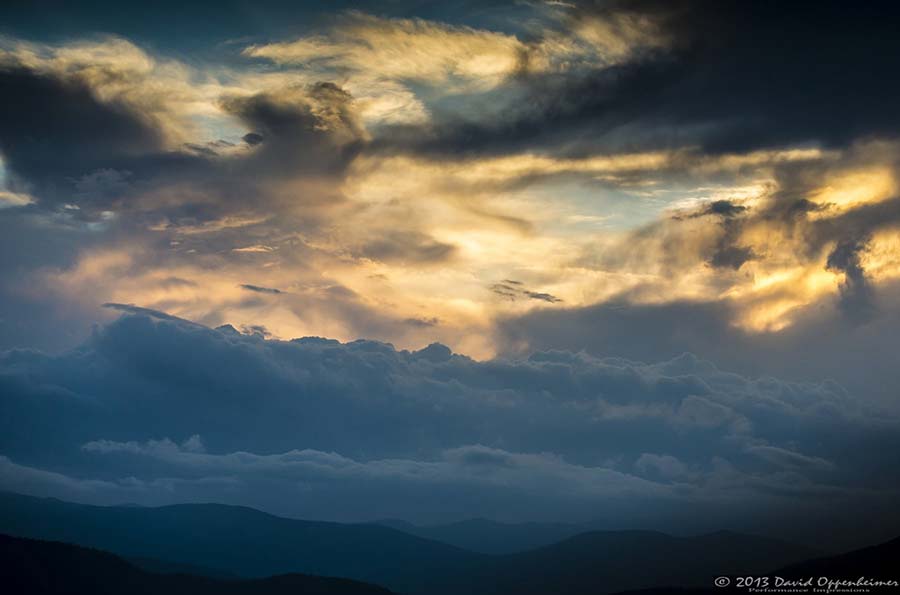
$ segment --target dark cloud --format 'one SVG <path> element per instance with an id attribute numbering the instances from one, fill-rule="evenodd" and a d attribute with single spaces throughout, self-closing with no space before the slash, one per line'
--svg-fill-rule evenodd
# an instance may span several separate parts
<path id="1" fill-rule="evenodd" d="M 392 263 L 410 263 L 423 264 L 444 262 L 452 258 L 456 251 L 455 245 L 439 241 L 424 233 L 416 231 L 391 231 L 366 242 L 354 251 L 354 256 Z"/>
<path id="2" fill-rule="evenodd" d="M 532 290 L 525 290 L 524 295 L 531 299 L 543 301 L 551 303 L 559 303 L 563 301 L 562 299 L 548 293 L 531 291 Z"/>
<path id="3" fill-rule="evenodd" d="M 274 288 L 265 287 L 249 284 L 241 284 L 240 287 L 251 292 L 267 294 L 272 294 L 276 295 L 286 293 L 281 290 Z"/>
<path id="4" fill-rule="evenodd" d="M 712 266 L 718 268 L 730 268 L 736 270 L 740 269 L 743 264 L 754 258 L 754 253 L 751 248 L 725 245 L 716 250 L 708 262 Z"/>
<path id="5" fill-rule="evenodd" d="M 70 201 L 69 189 L 89 191 L 85 186 L 100 182 L 104 173 L 133 158 L 159 152 L 164 141 L 155 124 L 123 103 L 99 101 L 89 86 L 75 79 L 65 79 L 52 75 L 39 73 L 22 66 L 0 64 L 0 93 L 4 98 L 4 108 L 0 114 L 0 152 L 16 183 L 26 184 L 34 188 L 38 197 L 60 202 Z"/>
<path id="6" fill-rule="evenodd" d="M 428 317 L 424 318 L 409 318 L 404 320 L 405 324 L 420 328 L 427 328 L 436 326 L 440 324 L 440 319 L 436 317 Z"/>
<path id="7" fill-rule="evenodd" d="M 846 314 L 856 320 L 863 321 L 870 320 L 873 314 L 874 300 L 873 290 L 867 278 L 860 261 L 860 254 L 867 246 L 868 238 L 841 241 L 828 256 L 826 267 L 830 270 L 844 273 L 844 279 L 840 288 L 841 298 L 840 302 L 841 308 Z"/>
<path id="8" fill-rule="evenodd" d="M 247 144 L 252 146 L 260 144 L 264 141 L 264 137 L 260 134 L 251 132 L 244 135 L 242 138 Z"/>
<path id="9" fill-rule="evenodd" d="M 719 216 L 726 219 L 737 216 L 747 211 L 747 207 L 728 200 L 715 200 L 704 205 L 700 208 L 693 211 L 687 214 L 678 214 L 673 216 L 673 219 L 692 218 L 697 218 L 707 216 Z"/>
<path id="10" fill-rule="evenodd" d="M 300 516 L 355 519 L 395 516 L 435 520 L 451 514 L 493 514 L 503 518 L 597 518 L 631 526 L 653 518 L 691 530 L 703 525 L 695 511 L 704 508 L 729 527 L 778 518 L 789 510 L 824 511 L 853 502 L 879 504 L 871 490 L 896 491 L 897 421 L 862 407 L 834 383 L 791 383 L 769 377 L 754 379 L 726 372 L 690 354 L 653 364 L 560 351 L 537 352 L 526 358 L 477 362 L 436 343 L 418 352 L 397 351 L 389 345 L 370 341 L 338 342 L 321 339 L 267 340 L 260 331 L 242 335 L 229 326 L 216 330 L 138 310 L 101 329 L 79 348 L 56 357 L 18 349 L 0 354 L 0 458 L 2 485 L 95 502 L 124 501 L 155 503 L 211 498 L 227 479 L 229 500 Z M 349 505 L 364 487 L 368 497 L 364 513 Z"/>
<path id="11" fill-rule="evenodd" d="M 900 132 L 900 119 L 890 99 L 898 90 L 892 73 L 900 67 L 900 43 L 892 32 L 897 7 L 877 2 L 850 11 L 842 1 L 793 2 L 789 5 L 752 2 L 703 0 L 673 3 L 654 0 L 644 2 L 580 3 L 562 27 L 571 31 L 590 18 L 623 18 L 650 21 L 665 44 L 662 48 L 639 52 L 629 61 L 611 66 L 574 68 L 562 74 L 531 73 L 525 68 L 513 85 L 514 97 L 505 111 L 486 122 L 466 116 L 445 116 L 445 121 L 427 130 L 396 129 L 395 140 L 381 139 L 385 146 L 414 146 L 414 150 L 448 154 L 483 154 L 555 147 L 571 153 L 600 153 L 647 148 L 699 146 L 708 153 L 741 152 L 759 148 L 816 143 L 828 146 L 846 146 L 855 140 L 871 136 L 893 136 Z"/>
<path id="12" fill-rule="evenodd" d="M 538 311 L 498 322 L 498 334 L 505 350 L 513 352 L 521 348 L 583 350 L 601 356 L 620 356 L 637 360 L 652 361 L 676 356 L 687 350 L 730 369 L 753 375 L 768 374 L 799 380 L 836 379 L 860 397 L 893 408 L 893 388 L 900 380 L 890 346 L 900 329 L 900 316 L 888 306 L 900 296 L 900 287 L 889 283 L 871 287 L 869 317 L 864 321 L 843 315 L 845 298 L 824 297 L 798 312 L 794 324 L 777 332 L 745 332 L 733 323 L 739 318 L 738 303 L 725 300 L 701 301 L 677 301 L 655 305 L 638 305 L 624 299 L 581 308 L 563 308 Z"/>
<path id="13" fill-rule="evenodd" d="M 241 325 L 241 333 L 248 335 L 254 335 L 258 336 L 262 338 L 270 338 L 273 334 L 263 325 Z"/>
<path id="14" fill-rule="evenodd" d="M 93 65 L 66 72 L 30 67 L 13 62 L 0 65 L 0 93 L 9 98 L 0 117 L 0 148 L 10 188 L 27 192 L 36 198 L 39 209 L 58 210 L 66 204 L 68 217 L 96 223 L 111 213 L 130 216 L 129 223 L 144 226 L 166 221 L 174 226 L 199 225 L 237 213 L 257 212 L 285 201 L 272 183 L 312 174 L 321 182 L 337 179 L 361 147 L 363 132 L 356 118 L 350 95 L 334 84 L 325 82 L 236 98 L 224 97 L 221 106 L 256 132 L 245 134 L 241 147 L 223 139 L 206 142 L 188 142 L 175 149 L 167 146 L 170 125 L 153 114 L 169 109 L 157 99 L 134 102 L 98 96 L 93 80 L 118 81 L 130 91 L 144 84 L 109 65 Z M 337 199 L 339 193 L 320 183 L 315 193 L 303 193 L 300 199 L 311 204 L 326 204 Z"/>
<path id="15" fill-rule="evenodd" d="M 535 291 L 525 288 L 523 283 L 515 280 L 503 280 L 502 282 L 491 285 L 489 289 L 493 293 L 506 299 L 512 300 L 523 299 L 528 299 L 542 301 L 550 303 L 560 303 L 564 300 L 548 293 Z"/>
<path id="16" fill-rule="evenodd" d="M 95 31 L 114 31 L 120 34 L 142 40 L 159 47 L 165 46 L 201 59 L 218 57 L 211 47 L 218 49 L 229 41 L 251 35 L 267 36 L 293 34 L 325 8 L 334 8 L 331 4 L 324 5 L 317 2 L 300 5 L 282 0 L 266 0 L 250 7 L 239 0 L 230 0 L 217 4 L 218 11 L 216 18 L 210 18 L 210 3 L 186 4 L 172 0 L 162 0 L 152 7 L 141 5 L 128 6 L 109 0 L 100 0 L 89 5 L 75 6 L 62 0 L 46 0 L 40 7 L 23 0 L 11 0 L 0 5 L 0 19 L 4 32 L 59 38 L 69 38 Z M 177 21 L 170 17 L 176 13 L 180 15 Z"/>
<path id="17" fill-rule="evenodd" d="M 132 304 L 110 303 L 105 303 L 102 307 L 131 314 L 136 314 L 150 317 L 155 319 L 175 321 L 185 324 L 194 324 L 194 323 L 158 310 L 137 306 Z"/>
<path id="18" fill-rule="evenodd" d="M 697 218 L 711 216 L 719 217 L 722 233 L 717 240 L 712 254 L 706 262 L 711 266 L 717 268 L 730 268 L 738 271 L 742 265 L 756 257 L 754 251 L 750 247 L 735 245 L 739 240 L 739 235 L 741 228 L 741 223 L 733 219 L 747 212 L 748 208 L 728 200 L 716 200 L 704 205 L 700 208 L 685 215 L 677 215 L 672 218 L 678 220 L 685 218 Z"/>
<path id="19" fill-rule="evenodd" d="M 256 154 L 248 157 L 258 174 L 295 176 L 300 172 L 314 172 L 318 175 L 333 175 L 343 170 L 363 146 L 363 131 L 354 111 L 350 94 L 334 83 L 321 82 L 310 86 L 286 88 L 276 92 L 260 93 L 247 97 L 227 97 L 222 100 L 223 108 L 240 119 L 253 131 L 244 136 L 244 141 L 255 148 Z"/>

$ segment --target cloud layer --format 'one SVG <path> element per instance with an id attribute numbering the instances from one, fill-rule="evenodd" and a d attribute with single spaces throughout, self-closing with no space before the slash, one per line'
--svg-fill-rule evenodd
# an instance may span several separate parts
<path id="1" fill-rule="evenodd" d="M 293 516 L 355 520 L 397 517 L 430 522 L 482 515 L 509 520 L 545 519 L 600 520 L 615 527 L 663 522 L 670 528 L 697 530 L 719 523 L 742 527 L 753 521 L 769 526 L 785 514 L 800 513 L 797 528 L 842 506 L 867 504 L 877 510 L 897 492 L 898 418 L 862 407 L 836 383 L 806 384 L 731 374 L 688 354 L 655 365 L 560 351 L 538 352 L 525 359 L 476 362 L 437 343 L 414 353 L 369 340 L 347 343 L 315 338 L 279 341 L 225 327 L 214 329 L 145 311 L 130 313 L 97 331 L 83 346 L 57 357 L 31 351 L 9 351 L 1 357 L 3 488 L 94 502 L 159 503 L 211 499 L 254 505 Z M 692 516 L 702 506 L 710 512 L 703 520 Z"/>

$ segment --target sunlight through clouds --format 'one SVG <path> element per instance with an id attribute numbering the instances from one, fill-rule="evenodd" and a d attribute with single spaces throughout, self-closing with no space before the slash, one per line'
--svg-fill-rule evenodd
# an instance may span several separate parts
<path id="1" fill-rule="evenodd" d="M 892 140 L 866 140 L 844 146 L 807 139 L 712 151 L 704 136 L 725 125 L 714 116 L 685 127 L 682 140 L 654 136 L 658 127 L 625 118 L 624 128 L 603 121 L 606 109 L 595 109 L 596 141 L 581 133 L 558 145 L 556 127 L 574 118 L 583 95 L 595 93 L 602 105 L 620 93 L 636 102 L 625 72 L 644 77 L 646 64 L 680 54 L 675 16 L 613 7 L 595 10 L 559 4 L 540 7 L 508 29 L 348 11 L 300 36 L 236 41 L 225 47 L 228 61 L 187 61 L 122 37 L 109 35 L 51 43 L 5 37 L 0 58 L 4 70 L 78 99 L 96 120 L 115 118 L 116 149 L 90 149 L 74 134 L 59 165 L 51 165 L 43 148 L 23 142 L 3 146 L 5 178 L 0 203 L 8 212 L 30 208 L 41 224 L 87 231 L 99 240 L 76 247 L 67 265 L 42 267 L 27 274 L 44 291 L 105 319 L 100 303 L 132 303 L 211 324 L 261 325 L 278 338 L 317 333 L 347 340 L 366 335 L 414 348 L 438 339 L 478 357 L 494 357 L 496 323 L 544 311 L 585 308 L 623 300 L 639 307 L 685 301 L 728 304 L 732 325 L 752 334 L 780 333 L 827 301 L 844 302 L 896 277 L 894 221 L 869 211 L 891 208 L 897 189 Z M 850 244 L 841 229 L 844 219 L 864 240 Z M 247 285 L 277 289 L 280 293 L 250 294 Z M 537 134 L 531 112 L 548 114 Z M 474 106 L 489 106 L 482 122 Z M 524 133 L 546 143 L 521 142 Z"/>

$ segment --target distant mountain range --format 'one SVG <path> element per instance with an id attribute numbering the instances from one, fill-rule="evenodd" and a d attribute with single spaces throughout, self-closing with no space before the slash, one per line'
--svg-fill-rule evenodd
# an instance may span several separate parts
<path id="1" fill-rule="evenodd" d="M 391 595 L 385 588 L 346 579 L 291 574 L 259 579 L 228 580 L 182 574 L 164 574 L 147 572 L 110 553 L 64 543 L 33 540 L 0 535 L 0 583 L 6 593 L 40 595 L 179 595 Z"/>
<path id="2" fill-rule="evenodd" d="M 773 560 L 808 558 L 816 553 L 809 548 L 771 539 L 723 531 L 695 537 L 676 537 L 652 531 L 599 531 L 580 534 L 555 544 L 529 551 L 495 558 L 495 563 L 487 569 L 490 574 L 478 577 L 477 583 L 493 585 L 491 590 L 484 592 L 529 595 L 560 593 L 604 593 L 661 586 L 706 587 L 719 575 L 758 574 L 780 565 Z"/>
<path id="3" fill-rule="evenodd" d="M 305 521 L 277 517 L 250 508 L 212 504 L 190 504 L 159 507 L 99 507 L 8 493 L 0 495 L 0 532 L 17 536 L 66 542 L 106 550 L 127 558 L 141 558 L 192 565 L 245 577 L 264 577 L 293 572 L 326 576 L 340 576 L 386 586 L 403 593 L 427 593 L 436 577 L 452 576 L 478 564 L 483 556 L 447 545 L 413 536 L 390 528 L 369 524 L 346 524 Z"/>
<path id="4" fill-rule="evenodd" d="M 294 574 L 280 575 L 261 579 L 215 578 L 180 571 L 173 566 L 151 573 L 124 559 L 104 551 L 69 544 L 0 535 L 0 582 L 6 592 L 40 595 L 110 595 L 124 593 L 139 595 L 388 595 L 391 591 L 377 586 L 347 579 Z M 824 577 L 855 580 L 860 577 L 882 581 L 896 580 L 896 562 L 900 557 L 900 538 L 886 543 L 840 555 L 809 560 L 764 575 L 800 579 Z M 614 595 L 697 595 L 718 593 L 747 592 L 732 585 L 728 588 L 696 587 L 661 587 L 623 592 Z M 571 592 L 568 584 L 557 584 L 544 593 Z M 494 590 L 495 594 L 521 591 Z"/>
<path id="5" fill-rule="evenodd" d="M 410 534 L 448 544 L 474 552 L 496 555 L 516 553 L 552 544 L 584 532 L 597 529 L 589 525 L 583 525 L 559 523 L 503 523 L 485 519 L 471 519 L 453 523 L 425 526 L 416 525 L 403 520 L 387 519 L 376 522 L 381 525 L 391 527 Z"/>
<path id="6" fill-rule="evenodd" d="M 500 555 L 477 553 L 378 524 L 343 524 L 284 519 L 249 508 L 211 504 L 174 505 L 155 508 L 90 506 L 0 492 L 0 533 L 76 544 L 108 550 L 135 562 L 145 569 L 222 576 L 230 574 L 248 578 L 293 573 L 343 577 L 374 584 L 411 595 L 588 593 L 595 594 L 662 586 L 708 586 L 717 575 L 766 572 L 819 555 L 807 547 L 771 539 L 726 532 L 693 537 L 677 537 L 650 531 L 594 531 L 568 537 L 558 542 L 522 552 Z"/>

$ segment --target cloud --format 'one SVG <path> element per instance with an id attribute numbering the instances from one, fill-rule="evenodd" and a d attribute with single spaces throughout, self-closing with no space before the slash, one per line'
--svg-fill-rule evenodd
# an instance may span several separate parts
<path id="1" fill-rule="evenodd" d="M 214 455 L 205 453 L 198 435 L 179 445 L 167 439 L 143 443 L 129 442 L 93 441 L 81 446 L 88 453 L 134 455 L 136 460 L 155 459 L 170 464 L 173 471 L 187 472 L 193 475 L 230 475 L 252 480 L 255 475 L 268 480 L 275 478 L 305 483 L 331 481 L 342 483 L 367 482 L 395 482 L 399 484 L 417 484 L 439 488 L 443 485 L 501 486 L 512 490 L 529 490 L 545 481 L 556 483 L 576 481 L 589 491 L 581 496 L 618 495 L 641 487 L 652 492 L 660 488 L 640 479 L 607 469 L 566 464 L 557 457 L 546 454 L 518 454 L 479 445 L 466 446 L 445 450 L 434 460 L 384 459 L 357 461 L 335 453 L 305 449 L 267 455 L 239 452 Z"/>
<path id="2" fill-rule="evenodd" d="M 283 291 L 274 288 L 264 287 L 248 284 L 241 284 L 240 288 L 253 292 L 267 294 L 271 294 L 275 295 L 284 293 Z"/>
<path id="3" fill-rule="evenodd" d="M 504 299 L 515 300 L 522 298 L 542 301 L 550 303 L 558 303 L 563 301 L 563 300 L 549 293 L 534 291 L 523 287 L 522 282 L 514 280 L 505 280 L 499 283 L 496 283 L 490 286 L 490 291 Z"/>
<path id="4" fill-rule="evenodd" d="M 385 236 L 371 239 L 353 251 L 359 256 L 385 262 L 414 263 L 422 264 L 437 263 L 451 259 L 456 249 L 454 245 L 438 241 L 421 232 L 403 231 Z"/>
<path id="5" fill-rule="evenodd" d="M 887 142 L 861 143 L 838 155 L 811 160 L 774 163 L 769 170 L 770 179 L 741 198 L 696 197 L 670 208 L 670 215 L 657 218 L 639 228 L 597 238 L 574 262 L 576 266 L 597 273 L 596 302 L 643 305 L 679 302 L 722 302 L 735 325 L 752 334 L 776 333 L 790 326 L 816 307 L 829 309 L 833 301 L 841 300 L 843 315 L 862 323 L 869 318 L 876 301 L 873 287 L 894 282 L 899 272 L 889 261 L 865 256 L 878 250 L 865 238 L 880 237 L 880 243 L 897 234 L 900 211 L 892 190 L 896 166 Z M 867 179 L 871 186 L 855 186 L 852 206 L 833 207 L 835 200 L 821 200 L 845 179 Z M 874 169 L 882 172 L 877 176 L 859 176 Z M 872 272 L 864 269 L 871 260 Z"/>
<path id="6" fill-rule="evenodd" d="M 246 246 L 232 249 L 232 252 L 245 253 L 266 253 L 270 252 L 274 250 L 274 248 L 264 245 L 258 244 L 256 245 Z"/>
<path id="7" fill-rule="evenodd" d="M 683 477 L 687 474 L 687 469 L 683 463 L 676 458 L 668 455 L 656 455 L 648 453 L 643 453 L 635 463 L 636 470 L 645 475 L 656 476 L 666 479 L 677 479 Z"/>
<path id="8" fill-rule="evenodd" d="M 456 113 L 473 113 L 469 108 L 460 110 L 450 106 L 476 104 L 481 109 L 493 110 L 499 97 L 507 104 L 507 91 L 515 88 L 524 73 L 563 74 L 621 63 L 645 49 L 658 47 L 665 44 L 651 19 L 615 13 L 595 18 L 574 19 L 545 7 L 524 5 L 515 8 L 525 14 L 514 32 L 414 18 L 386 18 L 355 11 L 345 12 L 332 19 L 331 27 L 292 40 L 252 45 L 242 50 L 245 56 L 270 61 L 292 75 L 325 79 L 332 77 L 347 81 L 348 88 L 358 98 L 362 118 L 374 127 L 429 127 L 434 118 L 449 107 Z"/>
<path id="9" fill-rule="evenodd" d="M 715 200 L 705 205 L 700 209 L 687 215 L 689 217 L 693 218 L 713 215 L 714 216 L 720 216 L 726 219 L 739 215 L 747 211 L 747 207 L 742 205 L 736 204 L 729 200 Z"/>
<path id="10" fill-rule="evenodd" d="M 814 468 L 818 468 L 827 470 L 832 468 L 832 464 L 828 461 L 817 457 L 811 457 L 798 453 L 770 446 L 750 446 L 747 451 L 767 460 L 781 467 Z"/>
<path id="11" fill-rule="evenodd" d="M 361 292 L 335 293 L 355 276 L 365 278 L 371 271 L 348 271 L 349 239 L 330 233 L 325 222 L 338 219 L 344 198 L 340 186 L 343 169 L 353 158 L 366 134 L 359 123 L 352 97 L 337 85 L 326 82 L 296 83 L 253 89 L 218 86 L 186 97 L 170 79 L 191 72 L 186 66 L 157 58 L 120 39 L 107 39 L 97 43 L 76 42 L 55 47 L 18 43 L 4 58 L 2 73 L 20 101 L 4 114 L 18 114 L 0 123 L 1 181 L 12 189 L 4 194 L 30 209 L 7 209 L 9 225 L 47 237 L 67 238 L 67 247 L 52 258 L 20 259 L 7 265 L 27 281 L 4 284 L 2 296 L 7 307 L 24 311 L 23 303 L 41 301 L 44 313 L 33 316 L 32 323 L 52 319 L 46 309 L 58 309 L 60 316 L 97 319 L 102 302 L 139 303 L 217 324 L 265 325 L 283 332 L 300 332 L 307 323 L 284 325 L 284 320 L 331 318 L 332 323 L 316 330 L 347 338 L 373 332 L 387 339 L 412 333 L 414 326 L 399 324 L 397 333 L 388 332 L 385 320 L 402 321 L 416 314 L 413 310 L 376 314 Z M 173 121 L 181 122 L 180 133 L 196 132 L 184 123 L 193 117 L 196 102 L 204 103 L 215 117 L 232 121 L 233 130 L 251 140 L 242 145 L 223 140 L 182 144 L 173 141 Z M 259 287 L 289 285 L 296 290 L 289 310 L 239 296 L 239 287 L 251 273 Z M 451 245 L 431 240 L 409 250 L 409 259 L 418 262 L 417 252 L 434 259 L 453 250 Z M 23 331 L 4 321 L 0 326 L 3 345 L 20 343 Z M 61 106 L 41 116 L 30 110 L 48 98 Z M 56 348 L 73 345 L 74 330 L 57 334 Z M 343 282 L 318 273 L 327 260 L 328 268 L 345 273 Z M 252 320 L 235 315 L 233 308 L 257 311 Z M 48 325 L 46 343 L 53 343 L 51 327 L 60 328 L 58 318 Z M 195 286 L 171 284 L 171 278 L 193 279 Z M 407 258 L 400 243 L 391 257 L 395 261 Z M 406 237 L 428 236 L 409 228 Z M 150 92 L 160 88 L 172 89 L 169 95 Z M 83 333 L 87 325 L 69 323 Z M 267 309 L 278 321 L 260 313 Z M 25 206 L 22 195 L 33 199 Z"/>
<path id="12" fill-rule="evenodd" d="M 358 12 L 345 13 L 338 26 L 326 34 L 287 42 L 248 47 L 243 52 L 249 56 L 272 60 L 279 63 L 326 68 L 333 71 L 361 74 L 374 72 L 380 77 L 438 85 L 450 83 L 488 87 L 497 85 L 515 70 L 520 52 L 524 51 L 524 46 L 513 36 L 465 27 L 458 27 L 416 19 L 384 19 Z"/>
<path id="13" fill-rule="evenodd" d="M 863 320 L 871 318 L 873 303 L 872 290 L 860 261 L 860 252 L 864 251 L 868 242 L 868 238 L 859 238 L 851 240 L 839 242 L 828 256 L 826 263 L 826 269 L 842 272 L 845 278 L 840 287 L 842 309 L 854 318 Z"/>
<path id="14" fill-rule="evenodd" d="M 0 62 L 0 92 L 11 99 L 0 118 L 0 150 L 7 168 L 33 185 L 37 198 L 59 202 L 70 200 L 67 195 L 53 191 L 53 185 L 72 186 L 70 179 L 80 179 L 112 164 L 127 161 L 129 157 L 155 152 L 162 148 L 162 138 L 158 131 L 129 105 L 117 102 L 100 102 L 88 85 L 78 80 L 64 79 L 31 70 L 21 65 Z"/>
<path id="15" fill-rule="evenodd" d="M 889 355 L 893 337 L 900 327 L 900 319 L 886 306 L 898 298 L 897 282 L 885 282 L 871 292 L 874 305 L 868 322 L 845 316 L 843 300 L 829 295 L 796 312 L 793 324 L 777 331 L 760 333 L 742 329 L 733 323 L 740 318 L 741 303 L 729 300 L 679 300 L 656 303 L 635 303 L 627 299 L 611 300 L 592 306 L 547 309 L 507 318 L 498 324 L 498 337 L 507 353 L 549 349 L 585 350 L 600 356 L 617 356 L 650 361 L 673 357 L 687 349 L 724 367 L 752 375 L 769 374 L 800 380 L 819 380 L 831 377 L 849 388 L 858 398 L 892 408 L 895 402 L 890 388 L 900 379 Z"/>
<path id="16" fill-rule="evenodd" d="M 623 60 L 604 61 L 602 51 L 583 61 L 571 60 L 562 74 L 552 69 L 523 70 L 503 107 L 482 120 L 454 114 L 437 115 L 428 126 L 398 127 L 395 143 L 419 154 L 454 155 L 486 155 L 554 149 L 572 154 L 606 154 L 631 150 L 698 147 L 710 154 L 745 152 L 763 148 L 812 145 L 845 147 L 864 137 L 897 135 L 899 123 L 883 96 L 884 74 L 896 68 L 897 47 L 873 13 L 847 13 L 829 2 L 813 11 L 803 4 L 787 8 L 699 0 L 674 6 L 664 2 L 581 4 L 565 21 L 563 39 L 577 39 L 582 28 L 631 30 L 656 43 L 638 43 L 638 51 L 625 51 Z M 534 34 L 534 47 L 552 46 L 561 35 L 555 27 Z M 821 48 L 828 38 L 825 69 L 810 69 L 813 48 Z M 761 47 L 756 32 L 763 31 L 772 42 Z"/>
<path id="17" fill-rule="evenodd" d="M 866 11 L 846 15 L 828 3 L 812 11 L 700 1 L 675 8 L 659 2 L 518 6 L 500 22 L 469 13 L 449 22 L 348 13 L 310 25 L 301 37 L 224 44 L 187 62 L 167 56 L 168 45 L 142 47 L 121 37 L 72 38 L 52 44 L 4 38 L 0 71 L 16 101 L 0 118 L 0 206 L 0 254 L 0 345 L 42 346 L 53 352 L 78 344 L 94 321 L 112 318 L 100 303 L 134 304 L 201 323 L 282 337 L 316 334 L 347 341 L 366 336 L 413 350 L 436 340 L 478 357 L 556 347 L 655 361 L 689 350 L 744 373 L 817 380 L 828 375 L 867 395 L 856 354 L 841 352 L 841 340 L 871 351 L 882 387 L 897 375 L 882 354 L 892 331 L 892 285 L 899 278 L 896 122 L 880 72 L 894 71 L 894 41 Z M 806 361 L 803 339 L 812 343 L 821 361 Z M 825 58 L 814 53 L 828 39 Z M 773 42 L 760 49 L 759 35 Z"/>
<path id="18" fill-rule="evenodd" d="M 136 306 L 132 304 L 106 303 L 102 307 L 131 314 L 136 314 L 148 316 L 152 318 L 176 321 L 188 324 L 193 324 L 192 322 L 168 314 L 157 310 Z"/>
<path id="19" fill-rule="evenodd" d="M 609 525 L 688 530 L 731 528 L 831 527 L 837 511 L 855 510 L 861 518 L 896 521 L 898 424 L 896 403 L 900 228 L 894 71 L 899 53 L 888 17 L 827 3 L 770 6 L 727 1 L 522 4 L 439 20 L 346 13 L 329 20 L 277 28 L 278 39 L 215 45 L 193 35 L 190 62 L 170 57 L 167 43 L 140 46 L 121 37 L 62 36 L 57 43 L 0 40 L 0 179 L 0 345 L 24 347 L 0 352 L 0 488 L 101 503 L 223 500 L 296 516 L 349 520 L 402 517 L 426 522 L 480 516 L 509 520 L 603 520 Z"/>
<path id="20" fill-rule="evenodd" d="M 352 108 L 352 96 L 338 85 L 328 82 L 320 82 L 307 86 L 289 87 L 274 91 L 257 93 L 250 96 L 225 97 L 222 103 L 224 110 L 238 117 L 262 139 L 253 145 L 274 157 L 273 153 L 282 153 L 282 158 L 290 158 L 311 144 L 318 145 L 323 149 L 330 145 L 334 155 L 323 155 L 320 161 L 318 155 L 304 151 L 308 159 L 319 168 L 327 169 L 330 158 L 340 160 L 342 151 L 346 151 L 361 139 L 364 133 Z M 310 167 L 310 163 L 306 160 L 293 162 L 293 167 Z"/>
<path id="21" fill-rule="evenodd" d="M 103 503 L 116 500 L 158 503 L 210 498 L 218 489 L 224 499 L 297 516 L 362 520 L 397 514 L 416 519 L 443 519 L 449 510 L 441 502 L 453 500 L 452 515 L 490 514 L 516 521 L 531 518 L 590 518 L 609 505 L 621 523 L 632 524 L 701 507 L 771 519 L 821 493 L 846 505 L 897 489 L 892 460 L 871 454 L 896 449 L 900 426 L 897 418 L 864 407 L 833 382 L 810 384 L 735 375 L 688 354 L 655 365 L 560 351 L 537 352 L 524 359 L 475 361 L 436 344 L 420 351 L 399 351 L 385 343 L 307 338 L 282 341 L 223 328 L 217 330 L 136 309 L 97 331 L 82 347 L 57 356 L 19 349 L 0 354 L 3 487 Z M 364 489 L 370 496 L 365 513 L 344 507 Z"/>
<path id="22" fill-rule="evenodd" d="M 33 203 L 33 198 L 27 194 L 4 191 L 0 191 L 0 209 L 5 208 L 21 207 Z"/>
<path id="23" fill-rule="evenodd" d="M 739 270 L 744 263 L 754 258 L 754 253 L 752 249 L 747 247 L 727 246 L 716 251 L 708 261 L 711 266 L 719 268 L 726 267 Z"/>

